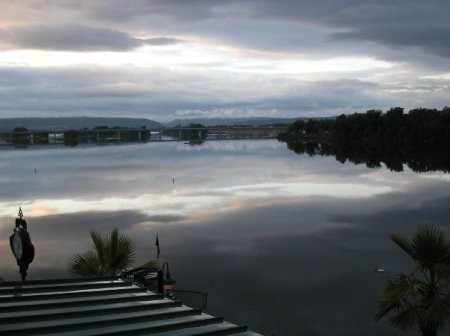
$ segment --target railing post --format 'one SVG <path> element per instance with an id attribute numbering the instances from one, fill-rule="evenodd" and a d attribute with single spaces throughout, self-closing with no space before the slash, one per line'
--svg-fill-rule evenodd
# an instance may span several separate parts
<path id="1" fill-rule="evenodd" d="M 204 293 L 203 294 L 203 300 L 202 311 L 205 312 L 206 312 L 207 307 L 208 293 L 206 292 Z"/>

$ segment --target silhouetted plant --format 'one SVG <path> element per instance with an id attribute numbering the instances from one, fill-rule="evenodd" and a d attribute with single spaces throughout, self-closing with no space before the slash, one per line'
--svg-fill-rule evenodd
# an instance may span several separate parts
<path id="1" fill-rule="evenodd" d="M 118 233 L 118 229 L 115 229 L 109 234 L 102 235 L 92 229 L 90 232 L 94 245 L 94 250 L 90 250 L 83 253 L 74 255 L 69 261 L 66 268 L 73 277 L 109 276 L 117 275 L 122 271 L 131 267 L 135 259 L 135 248 L 130 238 Z"/>
<path id="2" fill-rule="evenodd" d="M 390 238 L 414 260 L 415 265 L 413 270 L 409 275 L 402 274 L 387 282 L 382 291 L 381 299 L 378 303 L 376 319 L 387 318 L 392 325 L 402 330 L 415 329 L 421 332 L 423 336 L 437 336 L 439 331 L 443 330 L 450 319 L 450 241 L 442 230 L 429 224 L 421 226 L 411 238 L 396 234 L 391 234 Z"/>

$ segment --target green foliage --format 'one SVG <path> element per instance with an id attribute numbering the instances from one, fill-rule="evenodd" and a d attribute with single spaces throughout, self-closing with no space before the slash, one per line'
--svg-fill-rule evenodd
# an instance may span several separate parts
<path id="1" fill-rule="evenodd" d="M 117 275 L 122 271 L 130 267 L 133 263 L 135 259 L 135 248 L 130 238 L 118 233 L 116 228 L 109 234 L 102 235 L 94 230 L 90 231 L 94 246 L 94 250 L 87 251 L 81 254 L 77 254 L 70 259 L 67 265 L 67 269 L 73 277 L 110 276 Z"/>
<path id="2" fill-rule="evenodd" d="M 377 309 L 376 319 L 387 318 L 392 325 L 402 330 L 415 329 L 419 330 L 423 336 L 436 336 L 450 321 L 450 241 L 442 230 L 430 224 L 420 226 L 411 239 L 399 234 L 391 234 L 390 238 L 414 260 L 415 266 L 412 272 L 407 275 L 400 275 L 387 282 L 383 289 Z"/>
<path id="3" fill-rule="evenodd" d="M 191 123 L 186 127 L 189 128 L 205 128 L 205 126 L 199 123 Z"/>
<path id="4" fill-rule="evenodd" d="M 28 132 L 29 130 L 27 128 L 23 127 L 15 127 L 13 130 L 13 132 L 19 132 L 17 133 L 24 132 Z"/>
<path id="5" fill-rule="evenodd" d="M 64 144 L 67 146 L 72 146 L 70 147 L 77 146 L 79 143 L 79 138 L 78 131 L 74 130 L 69 130 L 64 132 Z"/>
<path id="6" fill-rule="evenodd" d="M 27 147 L 27 146 L 30 142 L 30 136 L 28 132 L 28 129 L 24 127 L 17 127 L 13 129 L 13 134 L 9 140 L 13 143 L 16 148 L 22 148 Z"/>

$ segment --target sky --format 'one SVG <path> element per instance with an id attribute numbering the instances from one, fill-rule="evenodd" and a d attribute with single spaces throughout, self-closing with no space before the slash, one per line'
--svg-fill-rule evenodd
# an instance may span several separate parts
<path id="1" fill-rule="evenodd" d="M 442 108 L 449 105 L 450 81 L 450 2 L 446 0 L 399 0 L 395 1 L 377 0 L 240 0 L 88 0 L 0 0 L 0 117 L 52 117 L 56 116 L 141 117 L 163 122 L 179 118 L 218 117 L 310 117 L 327 116 L 400 106 L 407 110 L 416 107 Z"/>

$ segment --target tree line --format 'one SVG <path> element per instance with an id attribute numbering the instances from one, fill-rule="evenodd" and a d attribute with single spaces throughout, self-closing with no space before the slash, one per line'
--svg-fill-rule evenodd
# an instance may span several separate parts
<path id="1" fill-rule="evenodd" d="M 289 148 L 298 153 L 306 153 L 310 155 L 334 155 L 340 162 L 350 161 L 357 164 L 364 163 L 370 168 L 378 167 L 383 163 L 390 169 L 394 171 L 402 171 L 404 164 L 416 172 L 439 170 L 450 172 L 450 114 L 450 108 L 445 107 L 441 110 L 422 108 L 413 109 L 406 113 L 402 107 L 394 107 L 384 113 L 380 110 L 371 110 L 364 113 L 357 113 L 339 116 L 334 119 L 311 119 L 307 121 L 299 120 L 290 125 L 287 132 L 279 136 L 279 140 L 287 142 Z"/>

